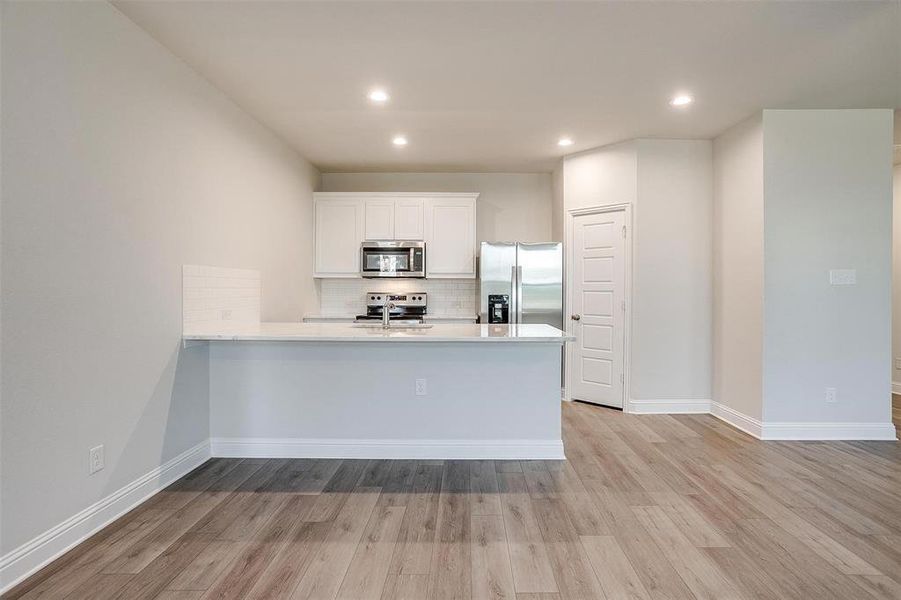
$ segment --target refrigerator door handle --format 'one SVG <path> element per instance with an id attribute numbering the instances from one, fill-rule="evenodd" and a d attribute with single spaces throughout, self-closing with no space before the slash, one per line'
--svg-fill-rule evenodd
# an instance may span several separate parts
<path id="1" fill-rule="evenodd" d="M 522 321 L 523 310 L 522 303 L 522 290 L 523 268 L 522 266 L 516 266 L 515 269 L 516 274 L 515 281 L 517 290 L 516 293 L 516 304 L 515 308 L 516 312 L 516 323 L 521 325 Z"/>
<path id="2" fill-rule="evenodd" d="M 518 301 L 517 292 L 518 288 L 517 275 L 517 268 L 514 264 L 511 268 L 511 286 L 509 314 L 509 324 L 515 324 L 517 321 L 517 313 Z"/>

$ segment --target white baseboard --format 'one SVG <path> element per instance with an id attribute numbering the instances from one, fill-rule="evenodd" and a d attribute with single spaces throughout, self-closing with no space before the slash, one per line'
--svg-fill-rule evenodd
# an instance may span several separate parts
<path id="1" fill-rule="evenodd" d="M 837 440 L 879 441 L 892 441 L 897 439 L 895 426 L 891 423 L 837 423 L 825 422 L 803 423 L 778 422 L 764 424 L 761 439 L 766 440 L 801 440 L 814 441 Z"/>
<path id="2" fill-rule="evenodd" d="M 711 407 L 711 400 L 707 399 L 662 399 L 642 400 L 630 399 L 628 408 L 628 412 L 636 414 L 706 414 L 710 413 Z"/>
<path id="3" fill-rule="evenodd" d="M 763 428 L 761 421 L 715 401 L 711 401 L 711 408 L 710 413 L 714 416 L 740 430 L 751 435 L 756 438 L 761 439 Z"/>
<path id="4" fill-rule="evenodd" d="M 901 382 L 897 382 L 893 381 L 892 384 L 892 393 L 895 394 L 901 394 Z"/>
<path id="5" fill-rule="evenodd" d="M 0 557 L 0 595 L 89 537 L 145 500 L 206 461 L 210 458 L 210 443 L 206 440 L 116 491 L 21 546 Z"/>
<path id="6" fill-rule="evenodd" d="M 220 457 L 268 458 L 358 458 L 381 459 L 427 459 L 536 460 L 565 460 L 563 441 L 522 439 L 514 440 L 406 440 L 251 438 L 211 438 L 211 456 Z"/>
<path id="7" fill-rule="evenodd" d="M 761 440 L 778 441 L 830 441 L 847 440 L 870 441 L 890 441 L 896 439 L 896 431 L 893 423 L 846 423 L 824 422 L 764 422 L 739 412 L 723 404 L 712 402 L 711 414 L 737 428 Z"/>

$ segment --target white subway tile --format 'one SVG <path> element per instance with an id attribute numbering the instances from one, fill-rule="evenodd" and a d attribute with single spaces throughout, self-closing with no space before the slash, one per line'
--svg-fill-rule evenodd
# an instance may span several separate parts
<path id="1" fill-rule="evenodd" d="M 261 305 L 261 275 L 259 271 L 199 265 L 183 265 L 183 325 L 210 322 L 228 321 L 238 323 L 254 323 L 260 321 Z"/>
<path id="2" fill-rule="evenodd" d="M 467 316 L 475 315 L 478 311 L 478 283 L 473 280 L 417 280 L 409 279 L 392 281 L 388 280 L 368 279 L 338 280 L 322 279 L 320 291 L 320 313 L 324 315 L 338 315 L 357 314 L 365 310 L 365 294 L 370 291 L 382 292 L 395 291 L 408 293 L 420 291 L 429 294 L 429 304 L 428 311 L 430 315 Z"/>

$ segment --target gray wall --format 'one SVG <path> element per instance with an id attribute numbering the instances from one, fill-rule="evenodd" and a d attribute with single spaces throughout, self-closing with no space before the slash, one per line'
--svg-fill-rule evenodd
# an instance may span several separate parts
<path id="1" fill-rule="evenodd" d="M 890 422 L 892 187 L 892 110 L 766 110 L 763 115 L 764 137 L 764 398 L 763 415 L 766 422 L 842 422 L 861 423 Z M 857 269 L 856 286 L 830 286 L 828 269 Z M 838 388 L 838 402 L 827 404 L 824 400 L 826 387 Z"/>
<path id="2" fill-rule="evenodd" d="M 705 140 L 638 140 L 638 198 L 635 215 L 634 296 L 633 345 L 632 360 L 636 366 L 632 388 L 634 399 L 707 399 L 711 398 L 712 224 L 712 143 Z"/>
<path id="3" fill-rule="evenodd" d="M 640 139 L 566 157 L 563 171 L 564 209 L 631 203 L 633 211 L 633 304 L 631 342 L 631 400 L 659 401 L 676 400 L 709 400 L 711 396 L 712 226 L 712 171 L 711 142 L 702 140 L 650 140 Z"/>
<path id="4" fill-rule="evenodd" d="M 763 118 L 760 114 L 733 127 L 714 141 L 714 223 L 713 400 L 734 410 L 759 420 L 762 416 L 762 400 L 763 258 Z"/>
<path id="5" fill-rule="evenodd" d="M 551 212 L 552 208 L 552 183 L 550 174 L 542 173 L 323 173 L 321 192 L 479 192 L 477 212 L 477 241 L 514 241 L 535 242 L 552 240 Z"/>
<path id="6" fill-rule="evenodd" d="M 889 377 L 891 372 L 892 110 L 769 110 L 733 128 L 715 141 L 716 273 L 714 390 L 717 401 L 766 424 L 891 423 Z M 857 269 L 857 285 L 831 286 L 829 269 Z M 837 388 L 838 402 L 826 403 L 826 388 Z"/>
<path id="7" fill-rule="evenodd" d="M 265 319 L 296 319 L 315 302 L 311 282 L 312 193 L 319 173 L 107 3 L 24 3 L 2 3 L 2 147 L 2 317 L 2 529 L 2 555 L 209 437 L 207 350 L 181 350 L 181 265 L 191 263 L 262 269 Z M 106 470 L 88 476 L 88 448 L 103 443 L 106 450 Z"/>
<path id="8" fill-rule="evenodd" d="M 893 294 L 893 366 L 892 374 L 893 390 L 897 393 L 901 393 L 901 368 L 897 368 L 900 364 L 895 365 L 895 361 L 901 360 L 901 164 L 895 164 L 893 171 Z M 901 119 L 896 118 L 896 128 Z"/>
<path id="9" fill-rule="evenodd" d="M 552 173 L 552 241 L 565 242 L 565 229 L 564 188 L 564 162 L 561 158 Z"/>

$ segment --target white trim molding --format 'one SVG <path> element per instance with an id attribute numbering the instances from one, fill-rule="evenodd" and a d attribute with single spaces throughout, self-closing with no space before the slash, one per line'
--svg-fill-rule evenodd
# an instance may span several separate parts
<path id="1" fill-rule="evenodd" d="M 533 440 L 529 439 L 501 440 L 357 439 L 240 438 L 211 438 L 211 453 L 213 457 L 239 458 L 352 458 L 385 459 L 532 460 L 565 460 L 562 440 Z"/>
<path id="2" fill-rule="evenodd" d="M 629 402 L 628 412 L 636 414 L 710 414 L 712 401 L 709 399 L 630 399 Z"/>
<path id="3" fill-rule="evenodd" d="M 892 381 L 892 393 L 895 394 L 901 394 L 901 382 Z"/>
<path id="4" fill-rule="evenodd" d="M 767 441 L 835 441 L 846 440 L 869 441 L 892 441 L 897 439 L 895 426 L 891 422 L 881 423 L 800 422 L 764 422 L 739 412 L 721 403 L 711 402 L 711 414 L 731 425 L 759 439 Z"/>
<path id="5" fill-rule="evenodd" d="M 895 426 L 891 423 L 844 423 L 822 422 L 802 423 L 777 422 L 773 423 L 764 423 L 762 440 L 786 440 L 831 441 L 846 440 L 869 441 L 893 441 L 897 439 Z"/>
<path id="6" fill-rule="evenodd" d="M 205 462 L 211 457 L 209 440 L 205 440 L 142 476 L 15 549 L 0 558 L 0 594 L 5 592 L 132 509 L 147 499 Z"/>
<path id="7" fill-rule="evenodd" d="M 761 439 L 763 429 L 761 421 L 738 411 L 726 405 L 711 400 L 711 408 L 710 413 L 714 416 L 740 430 L 751 435 L 756 438 Z"/>

